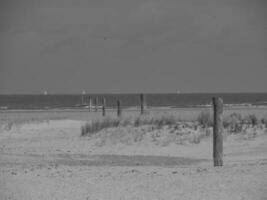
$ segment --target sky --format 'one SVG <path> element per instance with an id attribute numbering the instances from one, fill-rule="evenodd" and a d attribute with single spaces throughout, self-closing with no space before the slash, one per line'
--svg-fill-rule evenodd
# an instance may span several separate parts
<path id="1" fill-rule="evenodd" d="M 80 93 L 84 90 L 88 93 L 166 93 L 179 91 L 186 92 L 267 92 L 267 0 L 133 0 L 8 0 L 0 0 L 0 94 L 28 94 L 43 93 L 45 89 L 50 93 Z"/>

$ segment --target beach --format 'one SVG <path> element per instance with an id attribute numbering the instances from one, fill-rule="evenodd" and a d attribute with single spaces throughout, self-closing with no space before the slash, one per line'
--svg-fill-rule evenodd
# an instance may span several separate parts
<path id="1" fill-rule="evenodd" d="M 0 200 L 267 200 L 267 58 L 267 0 L 252 1 L 234 0 L 186 0 L 182 1 L 168 0 L 103 0 L 26 0 L 20 1 L 0 0 Z"/>
<path id="2" fill-rule="evenodd" d="M 267 130 L 261 125 L 247 128 L 245 132 L 234 134 L 225 134 L 224 141 L 224 167 L 213 167 L 212 148 L 212 134 L 202 137 L 200 141 L 191 140 L 194 134 L 204 130 L 199 127 L 192 129 L 198 116 L 203 109 L 211 111 L 211 108 L 151 108 L 146 115 L 151 117 L 169 115 L 175 116 L 181 126 L 176 130 L 182 132 L 190 132 L 189 136 L 183 140 L 177 140 L 178 136 L 171 136 L 170 126 L 163 126 L 154 130 L 150 125 L 135 127 L 129 126 L 105 129 L 91 136 L 81 136 L 81 127 L 88 122 L 95 120 L 102 120 L 101 112 L 89 112 L 85 110 L 76 110 L 1 111 L 0 116 L 1 121 L 0 140 L 0 199 L 103 199 L 203 199 L 247 199 L 262 200 L 267 199 Z M 227 107 L 224 112 L 225 116 L 235 113 L 239 113 L 243 116 L 253 114 L 259 118 L 266 116 L 267 107 Z M 139 116 L 139 110 L 129 109 L 122 112 L 122 117 L 131 119 Z M 107 111 L 107 117 L 116 117 L 116 110 L 111 109 Z M 152 141 L 154 133 L 159 134 L 158 138 Z M 142 133 L 142 138 L 137 137 Z"/>

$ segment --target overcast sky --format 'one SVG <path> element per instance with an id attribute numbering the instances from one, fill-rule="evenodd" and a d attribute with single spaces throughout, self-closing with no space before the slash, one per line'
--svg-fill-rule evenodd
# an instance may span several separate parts
<path id="1" fill-rule="evenodd" d="M 185 92 L 267 92 L 267 5 L 266 0 L 11 0 L 0 0 L 0 94 L 9 93 L 42 93 L 45 89 L 52 93 L 81 93 L 83 89 L 90 93 L 174 92 L 178 90 Z"/>

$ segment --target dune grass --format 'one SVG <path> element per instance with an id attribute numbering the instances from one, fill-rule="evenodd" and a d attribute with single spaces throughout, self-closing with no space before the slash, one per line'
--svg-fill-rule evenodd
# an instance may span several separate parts
<path id="1" fill-rule="evenodd" d="M 81 135 L 83 136 L 87 135 L 89 136 L 100 131 L 104 129 L 115 127 L 124 127 L 128 126 L 135 127 L 139 127 L 147 125 L 153 125 L 153 127 L 158 129 L 166 125 L 171 126 L 176 124 L 178 120 L 174 116 L 170 115 L 164 115 L 159 117 L 157 116 L 143 115 L 145 116 L 140 116 L 133 118 L 115 118 L 107 117 L 102 119 L 98 119 L 92 120 L 93 121 L 87 123 L 81 127 Z"/>
<path id="2" fill-rule="evenodd" d="M 101 119 L 96 119 L 89 122 L 82 126 L 81 131 L 81 135 L 83 136 L 87 135 L 91 135 L 105 129 L 113 127 L 126 127 L 124 126 L 141 127 L 147 125 L 152 125 L 154 128 L 159 129 L 165 126 L 173 127 L 174 126 L 182 123 L 181 119 L 171 115 L 165 115 L 167 114 L 159 116 L 145 115 L 138 116 L 134 118 L 114 118 L 108 117 Z M 233 113 L 223 118 L 223 125 L 225 129 L 229 129 L 231 133 L 237 133 L 242 131 L 242 126 L 247 126 L 254 127 L 259 125 L 267 127 L 267 114 L 262 118 L 258 118 L 255 114 L 251 114 L 243 116 L 237 113 Z M 208 128 L 213 126 L 212 114 L 208 111 L 203 110 L 198 116 L 194 123 L 194 127 L 196 124 L 202 128 Z"/>
<path id="3" fill-rule="evenodd" d="M 204 111 L 199 113 L 195 121 L 183 121 L 179 118 L 173 115 L 167 115 L 166 113 L 162 115 L 142 115 L 130 118 L 113 118 L 109 117 L 93 120 L 85 124 L 81 128 L 81 136 L 96 136 L 100 145 L 112 142 L 113 143 L 131 144 L 136 142 L 140 142 L 148 138 L 151 142 L 161 146 L 165 146 L 171 143 L 180 144 L 191 143 L 198 144 L 204 138 L 212 136 L 212 128 L 213 122 L 212 115 L 209 111 Z M 262 118 L 257 117 L 253 114 L 250 114 L 242 116 L 237 113 L 232 113 L 232 114 L 225 116 L 223 121 L 224 131 L 223 135 L 242 133 L 242 138 L 252 138 L 256 137 L 258 130 L 263 130 L 267 128 L 267 114 Z"/>
<path id="4" fill-rule="evenodd" d="M 121 123 L 121 119 L 117 118 L 113 118 L 107 117 L 102 120 L 98 119 L 93 120 L 91 123 L 87 123 L 81 127 L 81 135 L 83 136 L 87 135 L 89 136 L 94 133 L 101 131 L 103 129 L 113 127 L 118 127 Z"/>
<path id="5" fill-rule="evenodd" d="M 211 127 L 213 124 L 213 120 L 211 112 L 207 110 L 202 110 L 198 116 L 197 117 L 197 121 L 199 124 L 200 125 L 203 127 Z"/>
<path id="6" fill-rule="evenodd" d="M 201 139 L 210 135 L 208 130 L 199 131 L 196 122 L 183 122 L 178 118 L 172 115 L 153 116 L 149 115 L 144 115 L 131 118 L 105 118 L 91 121 L 87 123 L 81 127 L 81 135 L 84 136 L 94 137 L 96 139 L 98 146 L 101 146 L 108 143 L 116 144 L 117 143 L 125 144 L 129 145 L 137 142 L 141 142 L 146 141 L 149 143 L 151 142 L 157 145 L 162 146 L 166 146 L 172 143 L 178 144 L 193 143 L 199 143 Z"/>

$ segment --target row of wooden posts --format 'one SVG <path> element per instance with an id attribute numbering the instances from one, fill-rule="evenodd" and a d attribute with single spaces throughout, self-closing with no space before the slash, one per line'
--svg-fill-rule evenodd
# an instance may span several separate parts
<path id="1" fill-rule="evenodd" d="M 223 166 L 223 121 L 222 117 L 223 111 L 223 101 L 221 98 L 217 97 L 213 97 L 212 99 L 213 109 L 213 120 L 214 118 L 213 125 L 213 156 L 214 166 Z M 144 94 L 140 94 L 140 113 L 144 115 L 145 109 L 145 98 Z M 104 97 L 102 100 L 102 115 L 105 116 L 106 114 L 106 101 Z M 120 117 L 122 112 L 121 108 L 121 104 L 120 100 L 117 100 L 117 116 Z M 94 100 L 95 108 L 95 112 L 99 111 L 98 110 L 98 99 L 97 96 Z M 91 111 L 91 97 L 89 100 L 89 111 Z"/>
<path id="2" fill-rule="evenodd" d="M 144 94 L 140 94 L 140 113 L 143 114 L 145 113 L 145 98 Z M 104 98 L 102 98 L 102 105 L 101 103 L 102 111 L 102 116 L 106 116 L 106 99 Z M 121 102 L 120 100 L 117 100 L 117 116 L 120 117 L 122 113 Z M 98 112 L 98 97 L 95 97 L 94 100 L 94 111 L 97 112 Z M 92 110 L 92 100 L 89 96 L 89 112 L 93 111 Z"/>

